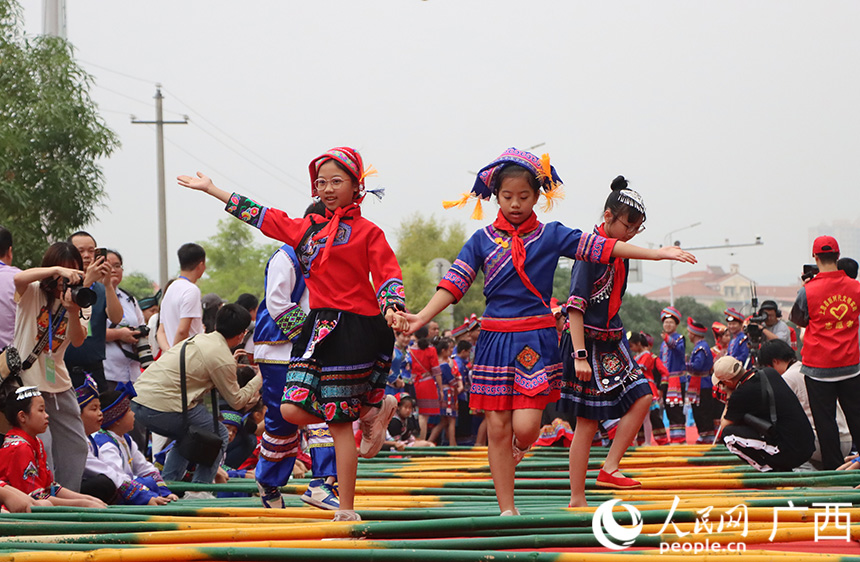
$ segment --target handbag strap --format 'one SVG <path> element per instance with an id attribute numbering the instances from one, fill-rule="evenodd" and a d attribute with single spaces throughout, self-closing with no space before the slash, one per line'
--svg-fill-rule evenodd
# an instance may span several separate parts
<path id="1" fill-rule="evenodd" d="M 193 336 L 184 341 L 180 350 L 180 378 L 183 425 L 188 428 L 187 397 L 186 368 L 186 346 L 195 337 Z M 213 430 L 218 434 L 218 422 L 219 410 L 217 396 L 217 391 L 214 387 L 211 392 L 213 423 Z"/>
<path id="2" fill-rule="evenodd" d="M 62 305 L 58 310 L 56 316 L 48 329 L 46 329 L 27 358 L 22 364 L 22 371 L 25 371 L 31 368 L 33 364 L 35 364 L 46 345 L 49 345 L 48 339 L 51 333 L 57 333 L 60 325 L 65 316 L 66 310 Z"/>
<path id="3" fill-rule="evenodd" d="M 186 372 L 186 363 L 185 359 L 186 355 L 186 347 L 190 338 L 183 342 L 180 352 L 180 375 L 181 395 L 183 422 L 184 427 L 188 428 L 187 399 Z"/>
<path id="4" fill-rule="evenodd" d="M 777 421 L 775 402 L 772 387 L 768 379 L 767 374 L 763 371 L 759 371 L 758 373 L 761 377 L 762 398 L 763 402 L 766 401 L 769 407 L 769 421 L 775 425 Z"/>

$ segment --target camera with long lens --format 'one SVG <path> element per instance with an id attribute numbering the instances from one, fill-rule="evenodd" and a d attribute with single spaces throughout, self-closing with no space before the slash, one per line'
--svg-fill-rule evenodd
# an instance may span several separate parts
<path id="1" fill-rule="evenodd" d="M 133 346 L 133 350 L 142 369 L 145 369 L 152 364 L 154 360 L 148 338 L 150 331 L 147 325 L 141 325 L 135 329 L 140 333 L 136 336 L 137 340 Z"/>

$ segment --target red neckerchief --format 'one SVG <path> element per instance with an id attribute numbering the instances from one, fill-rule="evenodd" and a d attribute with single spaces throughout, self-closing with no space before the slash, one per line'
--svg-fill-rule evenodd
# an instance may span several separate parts
<path id="1" fill-rule="evenodd" d="M 524 263 L 526 256 L 526 251 L 522 240 L 520 234 L 528 233 L 533 231 L 540 225 L 534 212 L 522 223 L 515 228 L 505 217 L 500 209 L 492 226 L 496 229 L 509 234 L 512 238 L 511 248 L 513 265 L 523 283 L 529 291 L 536 295 L 547 308 L 549 308 L 539 291 L 535 288 L 524 270 Z"/>
<path id="2" fill-rule="evenodd" d="M 325 218 L 330 220 L 326 226 L 311 238 L 315 241 L 327 237 L 324 248 L 316 262 L 318 263 L 318 272 L 324 266 L 329 256 L 330 250 L 336 237 L 340 222 L 343 217 L 355 218 L 361 216 L 360 206 L 356 202 L 347 206 L 338 208 L 334 213 L 327 208 L 325 212 Z"/>
<path id="3" fill-rule="evenodd" d="M 626 267 L 623 259 L 616 258 L 612 258 L 612 262 L 615 267 L 613 283 L 609 300 L 609 311 L 607 319 L 607 328 L 609 325 L 609 321 L 619 312 L 622 301 L 622 290 L 626 275 Z M 605 230 L 605 223 L 602 223 L 597 229 L 597 233 L 607 239 L 608 237 Z"/>

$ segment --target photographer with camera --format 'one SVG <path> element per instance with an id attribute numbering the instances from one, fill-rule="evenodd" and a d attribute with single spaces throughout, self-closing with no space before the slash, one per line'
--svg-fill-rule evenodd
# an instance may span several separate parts
<path id="1" fill-rule="evenodd" d="M 746 369 L 736 358 L 725 356 L 714 362 L 713 386 L 727 396 L 725 409 L 721 420 L 718 441 L 722 440 L 730 451 L 761 472 L 772 471 L 790 471 L 807 461 L 815 450 L 814 433 L 800 402 L 776 370 L 772 368 L 757 369 Z"/>
<path id="2" fill-rule="evenodd" d="M 259 401 L 262 382 L 260 373 L 253 377 L 250 382 L 240 388 L 237 379 L 237 363 L 230 349 L 240 343 L 245 335 L 251 319 L 248 311 L 236 304 L 226 304 L 217 312 L 215 332 L 195 334 L 192 338 L 178 342 L 145 371 L 134 385 L 137 395 L 132 401 L 131 407 L 137 418 L 154 432 L 179 441 L 192 427 L 211 432 L 213 417 L 204 403 L 207 393 L 214 387 L 233 410 L 240 410 Z M 221 447 L 214 462 L 205 465 L 198 462 L 192 482 L 197 483 L 213 483 L 228 442 L 228 433 L 223 424 L 217 423 L 217 431 L 221 439 Z M 162 473 L 165 480 L 178 480 L 182 478 L 189 462 L 180 451 L 181 447 L 175 445 L 167 455 Z M 187 389 L 187 426 L 184 421 L 181 382 L 181 372 L 186 371 Z"/>
<path id="3" fill-rule="evenodd" d="M 759 308 L 757 315 L 750 318 L 750 321 L 756 323 L 761 327 L 762 335 L 765 340 L 770 340 L 779 339 L 788 344 L 791 344 L 791 339 L 789 326 L 781 319 L 782 314 L 776 302 L 772 300 L 764 300 Z"/>
<path id="4" fill-rule="evenodd" d="M 790 320 L 799 326 L 806 327 L 802 352 L 801 371 L 804 375 L 811 409 L 821 450 L 822 464 L 826 470 L 837 469 L 843 462 L 840 448 L 836 416 L 837 399 L 842 408 L 854 442 L 860 444 L 860 403 L 857 399 L 860 394 L 860 341 L 858 337 L 858 318 L 860 314 L 860 284 L 838 268 L 839 248 L 837 241 L 832 236 L 819 236 L 813 243 L 813 256 L 820 272 L 801 288 L 790 314 Z"/>
<path id="5" fill-rule="evenodd" d="M 122 307 L 117 297 L 111 274 L 111 268 L 106 262 L 106 250 L 96 247 L 95 239 L 86 231 L 77 231 L 66 240 L 75 246 L 82 258 L 85 275 L 82 285 L 94 292 L 96 297 L 89 316 L 85 320 L 89 325 L 86 339 L 82 345 L 70 347 L 65 358 L 73 384 L 76 388 L 84 383 L 86 374 L 90 374 L 97 383 L 100 393 L 108 390 L 103 363 L 105 359 L 106 332 L 108 320 L 117 325 L 122 319 Z"/>
<path id="6" fill-rule="evenodd" d="M 64 360 L 65 354 L 70 345 L 83 343 L 87 331 L 81 317 L 82 307 L 94 301 L 94 295 L 80 284 L 84 277 L 82 259 L 77 249 L 69 242 L 56 242 L 49 247 L 43 257 L 41 266 L 19 272 L 14 276 L 17 308 L 13 346 L 21 360 L 18 380 L 12 374 L 2 385 L 3 394 L 15 393 L 16 383 L 26 386 L 36 386 L 44 397 L 45 409 L 50 418 L 50 426 L 42 435 L 48 467 L 52 469 L 58 483 L 74 491 L 79 491 L 87 456 L 86 438 L 75 393 Z"/>

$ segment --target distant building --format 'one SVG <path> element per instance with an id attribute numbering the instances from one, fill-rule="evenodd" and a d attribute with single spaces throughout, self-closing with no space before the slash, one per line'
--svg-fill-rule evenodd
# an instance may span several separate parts
<path id="1" fill-rule="evenodd" d="M 674 298 L 689 297 L 701 304 L 709 307 L 718 302 L 724 302 L 727 307 L 733 307 L 746 313 L 751 313 L 750 305 L 751 299 L 751 285 L 754 281 L 739 272 L 738 265 L 732 264 L 728 273 L 720 266 L 706 266 L 706 270 L 694 271 L 676 277 L 674 285 Z M 791 309 L 800 286 L 772 286 L 756 284 L 756 292 L 760 304 L 764 300 L 774 300 L 782 310 L 787 311 Z M 670 287 L 666 286 L 643 295 L 651 300 L 670 301 Z"/>
<path id="2" fill-rule="evenodd" d="M 827 235 L 835 237 L 840 247 L 841 256 L 851 258 L 860 261 L 860 219 L 854 221 L 844 220 L 836 220 L 829 224 L 822 224 L 808 229 L 808 234 L 809 238 L 808 245 L 811 250 L 815 238 L 822 235 Z M 810 256 L 810 263 L 813 261 Z"/>

